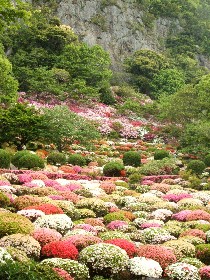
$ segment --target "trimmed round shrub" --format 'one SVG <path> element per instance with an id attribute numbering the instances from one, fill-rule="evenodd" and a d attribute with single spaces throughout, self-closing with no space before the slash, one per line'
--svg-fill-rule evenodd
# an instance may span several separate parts
<path id="1" fill-rule="evenodd" d="M 206 238 L 206 234 L 201 230 L 197 229 L 191 229 L 187 230 L 181 233 L 180 236 L 180 237 L 187 236 L 193 236 L 198 237 L 204 240 L 205 242 Z"/>
<path id="2" fill-rule="evenodd" d="M 109 88 L 102 88 L 100 91 L 100 101 L 105 104 L 108 105 L 112 105 L 116 103 L 116 101 L 114 97 L 114 96 Z"/>
<path id="3" fill-rule="evenodd" d="M 66 240 L 67 240 L 76 246 L 76 248 L 80 251 L 86 247 L 88 246 L 102 242 L 102 238 L 101 240 L 99 237 L 88 235 L 81 234 L 77 234 L 66 238 Z"/>
<path id="4" fill-rule="evenodd" d="M 192 258 L 186 257 L 188 258 L 183 258 L 179 261 L 186 263 L 187 263 L 194 266 L 198 268 L 198 269 L 204 266 L 204 265 L 201 261 L 196 258 Z"/>
<path id="5" fill-rule="evenodd" d="M 7 251 L 11 256 L 14 261 L 25 262 L 27 262 L 31 260 L 28 258 L 26 253 L 16 248 L 12 247 L 7 247 Z"/>
<path id="6" fill-rule="evenodd" d="M 193 160 L 189 162 L 187 166 L 187 170 L 191 170 L 192 172 L 193 173 L 198 175 L 202 173 L 204 171 L 205 167 L 206 167 L 204 162 L 200 160 Z"/>
<path id="7" fill-rule="evenodd" d="M 42 247 L 47 244 L 51 242 L 58 241 L 62 238 L 62 235 L 57 231 L 53 229 L 47 228 L 37 228 L 39 229 L 35 229 L 31 235 L 35 239 L 40 243 L 41 247 Z"/>
<path id="8" fill-rule="evenodd" d="M 200 244 L 196 246 L 196 258 L 197 258 L 203 262 L 204 263 L 208 265 L 210 262 L 210 244 Z"/>
<path id="9" fill-rule="evenodd" d="M 156 245 L 142 245 L 144 246 L 140 246 L 137 255 L 138 253 L 138 256 L 147 258 L 152 259 L 158 262 L 162 268 L 163 269 L 164 269 L 169 265 L 176 262 L 176 257 L 174 253 L 170 250 L 164 247 L 163 247 Z"/>
<path id="10" fill-rule="evenodd" d="M 31 153 L 30 151 L 26 150 L 21 150 L 23 151 L 19 151 L 14 154 L 11 160 L 11 161 L 13 165 L 19 168 L 19 162 L 20 158 L 26 155 L 30 155 Z"/>
<path id="11" fill-rule="evenodd" d="M 172 240 L 164 243 L 163 246 L 168 248 L 172 250 L 175 255 L 177 259 L 178 260 L 179 260 L 184 257 L 194 257 L 195 255 L 195 246 L 187 242 L 179 240 Z"/>
<path id="12" fill-rule="evenodd" d="M 0 150 L 0 168 L 5 168 L 5 169 L 9 168 L 11 160 L 11 156 L 10 153 L 5 150 L 1 149 Z"/>
<path id="13" fill-rule="evenodd" d="M 16 197 L 13 203 L 15 208 L 18 210 L 21 210 L 25 208 L 30 206 L 34 206 L 37 205 L 35 206 L 42 204 L 42 202 L 40 198 L 39 197 L 35 197 L 28 195 L 24 195 L 22 196 Z"/>
<path id="14" fill-rule="evenodd" d="M 29 154 L 22 156 L 19 160 L 19 166 L 17 166 L 20 170 L 21 168 L 28 169 L 39 168 L 43 169 L 45 165 L 44 164 L 44 160 L 37 155 L 33 154 Z"/>
<path id="15" fill-rule="evenodd" d="M 15 261 L 17 262 L 6 262 L 5 264 L 1 264 L 0 267 L 0 279 L 9 280 L 7 279 L 14 280 L 30 280 L 34 279 L 51 280 L 60 280 L 62 279 L 58 276 L 57 272 L 53 271 L 53 269 L 48 266 L 44 266 L 38 265 L 34 262 L 30 261 L 31 262 L 21 262 Z"/>
<path id="16" fill-rule="evenodd" d="M 65 154 L 58 152 L 53 152 L 49 154 L 47 158 L 47 162 L 48 164 L 57 165 L 61 165 L 65 164 L 67 160 Z"/>
<path id="17" fill-rule="evenodd" d="M 96 273 L 103 276 L 110 276 L 114 274 L 119 274 L 119 273 L 127 268 L 129 258 L 125 250 L 122 249 L 117 246 L 111 244 L 99 243 L 100 244 L 91 245 L 82 250 L 79 255 L 79 259 L 81 262 L 86 264 L 93 273 Z"/>
<path id="18" fill-rule="evenodd" d="M 177 262 L 177 263 L 169 265 L 166 269 L 165 272 L 168 277 L 169 275 L 169 279 L 175 280 L 179 279 L 180 280 L 200 280 L 200 277 L 198 269 L 194 266 L 183 262 Z"/>
<path id="19" fill-rule="evenodd" d="M 201 268 L 200 268 L 199 272 L 202 279 L 202 280 L 206 280 L 210 279 L 210 266 L 205 266 Z"/>
<path id="20" fill-rule="evenodd" d="M 67 259 L 55 258 L 51 258 L 49 259 L 43 260 L 40 265 L 44 265 L 52 267 L 57 267 L 63 269 L 69 273 L 75 280 L 86 280 L 90 278 L 89 275 L 89 271 L 86 265 L 82 264 L 77 261 Z"/>
<path id="21" fill-rule="evenodd" d="M 10 200 L 8 196 L 2 192 L 0 192 L 0 208 L 4 208 L 10 205 Z"/>
<path id="22" fill-rule="evenodd" d="M 40 255 L 41 247 L 38 241 L 35 240 L 32 236 L 18 233 L 19 234 L 14 234 L 6 236 L 0 239 L 0 246 L 5 247 L 13 247 L 18 249 L 26 253 L 27 257 L 37 259 L 39 259 Z"/>
<path id="23" fill-rule="evenodd" d="M 116 220 L 125 221 L 129 221 L 122 212 L 112 212 L 114 213 L 110 213 L 104 216 L 104 222 L 108 224 L 109 223 Z"/>
<path id="24" fill-rule="evenodd" d="M 85 166 L 86 164 L 86 160 L 82 155 L 78 154 L 72 154 L 71 156 L 70 154 L 67 160 L 69 164 L 81 166 Z"/>
<path id="25" fill-rule="evenodd" d="M 115 161 L 117 162 L 112 161 L 114 162 L 110 162 L 106 164 L 105 165 L 103 168 L 103 173 L 105 176 L 112 177 L 117 177 L 121 176 L 121 171 L 125 169 L 123 164 L 119 162 Z"/>
<path id="26" fill-rule="evenodd" d="M 44 204 L 38 205 L 26 207 L 25 209 L 31 209 L 40 210 L 46 214 L 46 215 L 55 214 L 64 214 L 63 210 L 59 207 L 55 205 L 49 203 L 47 204 L 48 203 Z"/>
<path id="27" fill-rule="evenodd" d="M 0 237 L 2 237 L 6 235 L 17 234 L 15 233 L 29 234 L 34 231 L 34 226 L 32 222 L 28 219 L 18 214 L 7 212 L 0 212 Z"/>
<path id="28" fill-rule="evenodd" d="M 136 257 L 137 252 L 137 248 L 134 244 L 134 243 L 129 241 L 125 239 L 115 238 L 117 239 L 112 239 L 104 241 L 106 243 L 112 244 L 116 246 L 120 247 L 120 248 L 125 250 L 129 257 L 130 258 L 134 257 L 135 255 Z"/>
<path id="29" fill-rule="evenodd" d="M 210 167 L 210 154 L 209 154 L 207 155 L 206 155 L 205 159 L 204 157 L 204 162 L 207 167 Z"/>
<path id="30" fill-rule="evenodd" d="M 125 152 L 123 156 L 123 161 L 124 165 L 132 166 L 137 167 L 141 165 L 141 158 L 140 153 L 133 151 L 127 151 L 129 152 Z"/>
<path id="31" fill-rule="evenodd" d="M 65 241 L 65 240 L 63 241 L 57 241 L 51 242 L 45 245 L 44 246 L 41 251 L 42 256 L 47 257 L 55 257 L 67 259 L 71 259 L 76 260 L 78 257 L 78 251 L 76 247 L 69 241 Z"/>
<path id="32" fill-rule="evenodd" d="M 154 154 L 154 160 L 163 160 L 161 159 L 165 158 L 169 157 L 169 152 L 165 150 L 156 150 Z"/>

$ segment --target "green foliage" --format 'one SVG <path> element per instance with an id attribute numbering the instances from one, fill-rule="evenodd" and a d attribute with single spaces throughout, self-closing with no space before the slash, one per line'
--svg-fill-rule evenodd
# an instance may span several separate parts
<path id="1" fill-rule="evenodd" d="M 100 101 L 105 104 L 108 105 L 112 105 L 116 103 L 116 101 L 110 89 L 106 88 L 102 88 L 100 91 Z"/>
<path id="2" fill-rule="evenodd" d="M 198 175 L 202 173 L 204 171 L 205 167 L 205 165 L 203 161 L 197 160 L 193 160 L 189 162 L 187 166 L 187 170 L 191 170 L 192 172 L 193 173 Z"/>
<path id="3" fill-rule="evenodd" d="M 171 174 L 177 174 L 178 170 L 179 169 L 175 163 L 175 160 L 170 158 L 165 158 L 161 160 L 152 160 L 147 163 L 143 165 L 139 168 L 139 173 L 145 175 L 152 175 Z"/>
<path id="4" fill-rule="evenodd" d="M 30 154 L 30 151 L 26 150 L 21 150 L 23 151 L 19 151 L 14 154 L 11 160 L 12 164 L 17 167 L 19 166 L 19 161 L 21 157 L 26 155 Z"/>
<path id="5" fill-rule="evenodd" d="M 110 223 L 110 222 L 118 220 L 123 221 L 129 221 L 122 212 L 113 212 L 115 213 L 110 213 L 104 216 L 104 220 L 106 224 Z"/>
<path id="6" fill-rule="evenodd" d="M 2 192 L 0 192 L 0 208 L 4 208 L 10 205 L 10 199 L 7 197 L 9 196 L 7 196 Z"/>
<path id="7" fill-rule="evenodd" d="M 162 160 L 164 158 L 168 158 L 169 156 L 169 152 L 165 150 L 156 150 L 154 154 L 154 159 L 157 160 Z"/>
<path id="8" fill-rule="evenodd" d="M 106 176 L 112 177 L 116 177 L 121 176 L 121 171 L 124 170 L 124 167 L 122 163 L 115 161 L 114 161 L 107 163 L 103 168 L 103 174 Z"/>
<path id="9" fill-rule="evenodd" d="M 39 114 L 39 113 L 34 107 L 30 107 L 24 104 L 17 103 L 13 105 L 8 108 L 0 108 L 0 143 L 9 142 L 16 144 L 19 150 L 22 146 L 27 144 L 27 142 L 39 139 L 41 130 L 45 129 L 46 125 L 43 121 L 43 116 Z"/>
<path id="10" fill-rule="evenodd" d="M 131 151 L 127 152 L 125 152 L 123 156 L 123 161 L 124 165 L 127 165 L 137 167 L 141 165 L 141 157 L 139 152 Z"/>
<path id="11" fill-rule="evenodd" d="M 157 98 L 159 96 L 162 94 L 168 95 L 172 94 L 176 92 L 185 85 L 184 73 L 175 69 L 162 69 L 164 70 L 160 70 L 154 77 L 150 85 L 151 87 L 152 95 Z"/>
<path id="12" fill-rule="evenodd" d="M 43 137 L 45 140 L 55 144 L 60 152 L 67 147 L 70 143 L 71 145 L 74 141 L 78 141 L 82 144 L 86 145 L 90 145 L 90 141 L 99 138 L 99 134 L 96 129 L 94 125 L 90 122 L 70 111 L 67 106 L 56 106 L 52 109 L 45 109 L 43 114 L 44 121 L 48 128 L 42 131 Z"/>
<path id="13" fill-rule="evenodd" d="M 9 168 L 11 159 L 11 157 L 10 153 L 5 150 L 1 149 L 0 150 L 0 168 L 7 168 L 5 169 Z"/>
<path id="14" fill-rule="evenodd" d="M 61 165 L 65 164 L 67 159 L 66 160 L 66 155 L 62 153 L 58 152 L 53 152 L 49 154 L 47 158 L 47 163 L 55 165 Z"/>
<path id="15" fill-rule="evenodd" d="M 129 176 L 129 183 L 131 184 L 140 183 L 140 181 L 142 177 L 141 175 L 136 172 L 132 174 Z"/>
<path id="16" fill-rule="evenodd" d="M 204 263 L 208 265 L 210 260 L 210 244 L 199 244 L 201 245 L 197 245 L 196 248 L 196 257 Z"/>
<path id="17" fill-rule="evenodd" d="M 48 266 L 36 264 L 35 262 L 17 262 L 19 261 L 13 262 L 14 261 L 10 262 L 2 263 L 0 265 L 0 278 L 6 280 L 30 280 L 34 279 L 51 280 L 61 280 L 64 278 L 59 277 L 57 273 L 51 268 Z"/>
<path id="18" fill-rule="evenodd" d="M 2 237 L 6 235 L 17 234 L 15 233 L 30 234 L 34 229 L 33 223 L 28 219 L 18 214 L 8 212 L 3 212 L 1 213 L 0 214 L 0 237 Z"/>
<path id="19" fill-rule="evenodd" d="M 71 154 L 73 155 L 69 155 L 68 159 L 68 163 L 73 164 L 71 165 L 85 166 L 86 164 L 86 160 L 82 155 L 78 154 Z"/>
<path id="20" fill-rule="evenodd" d="M 19 166 L 16 166 L 20 169 L 24 168 L 28 169 L 39 168 L 43 169 L 45 165 L 44 164 L 44 160 L 39 157 L 38 155 L 34 154 L 29 154 L 22 156 L 19 160 Z"/>
<path id="21" fill-rule="evenodd" d="M 0 103 L 6 104 L 7 105 L 15 101 L 16 101 L 17 97 L 18 84 L 17 80 L 13 77 L 12 72 L 12 65 L 9 61 L 4 53 L 4 51 L 1 42 L 0 43 Z M 1 22 L 1 18 L 0 20 Z"/>
<path id="22" fill-rule="evenodd" d="M 204 157 L 204 162 L 207 167 L 210 167 L 210 154 L 209 154 L 207 155 L 206 155 L 205 159 Z"/>
<path id="23" fill-rule="evenodd" d="M 91 16 L 90 22 L 101 28 L 102 31 L 105 32 L 107 31 L 106 21 L 105 17 L 101 14 L 98 14 L 94 15 L 92 18 Z"/>

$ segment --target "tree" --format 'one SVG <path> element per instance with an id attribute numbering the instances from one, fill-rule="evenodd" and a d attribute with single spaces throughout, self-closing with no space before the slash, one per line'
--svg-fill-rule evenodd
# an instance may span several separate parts
<path id="1" fill-rule="evenodd" d="M 0 143 L 8 142 L 9 143 L 14 143 L 20 150 L 23 145 L 25 145 L 30 141 L 40 140 L 41 131 L 47 127 L 43 121 L 43 117 L 34 107 L 30 107 L 25 104 L 18 103 L 13 105 L 6 109 L 0 108 Z"/>
<path id="2" fill-rule="evenodd" d="M 91 140 L 98 138 L 100 136 L 96 129 L 96 128 L 93 124 L 81 117 L 70 111 L 67 106 L 56 106 L 52 109 L 44 109 L 44 121 L 47 125 L 47 128 L 43 132 L 43 138 L 47 141 L 55 144 L 58 150 L 60 151 L 64 150 L 67 146 L 71 144 L 78 140 L 81 144 L 89 145 Z"/>
<path id="3" fill-rule="evenodd" d="M 2 45 L 0 43 L 0 103 L 8 105 L 9 104 L 16 100 L 17 96 L 18 84 L 17 80 L 13 77 L 12 72 L 12 66 L 8 59 L 6 57 L 4 53 Z"/>

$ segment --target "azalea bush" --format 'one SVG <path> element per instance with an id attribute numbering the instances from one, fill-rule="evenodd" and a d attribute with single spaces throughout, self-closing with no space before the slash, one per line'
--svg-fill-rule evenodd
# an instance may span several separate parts
<path id="1" fill-rule="evenodd" d="M 41 252 L 42 256 L 47 257 L 53 257 L 58 258 L 71 259 L 76 260 L 78 256 L 78 251 L 76 247 L 69 241 L 65 241 L 65 240 L 63 241 L 53 241 L 43 246 Z"/>
<path id="2" fill-rule="evenodd" d="M 62 235 L 57 231 L 53 229 L 47 228 L 38 228 L 33 231 L 31 235 L 35 239 L 40 243 L 41 247 L 42 247 L 47 244 L 55 241 L 59 241 L 62 237 Z"/>
<path id="3" fill-rule="evenodd" d="M 177 263 L 169 265 L 166 269 L 165 272 L 170 279 L 191 280 L 200 280 L 200 277 L 198 269 L 194 266 L 183 262 L 177 262 Z"/>
<path id="4" fill-rule="evenodd" d="M 117 239 L 113 239 L 104 241 L 106 243 L 115 245 L 125 250 L 129 257 L 130 258 L 134 257 L 135 256 L 136 256 L 138 250 L 137 249 L 137 248 L 134 243 L 129 241 L 125 239 L 115 238 Z"/>

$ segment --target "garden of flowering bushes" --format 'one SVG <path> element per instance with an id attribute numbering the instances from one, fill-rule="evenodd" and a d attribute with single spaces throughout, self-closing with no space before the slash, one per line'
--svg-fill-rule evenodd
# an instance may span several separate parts
<path id="1" fill-rule="evenodd" d="M 0 279 L 22 279 L 89 280 L 148 279 L 203 280 L 210 279 L 210 179 L 208 166 L 195 159 L 186 161 L 185 157 L 174 150 L 171 146 L 163 144 L 156 144 L 139 140 L 122 140 L 117 142 L 100 140 L 94 142 L 95 150 L 89 151 L 83 146 L 76 144 L 72 145 L 68 153 L 72 155 L 77 155 L 75 164 L 69 163 L 67 153 L 61 154 L 54 150 L 32 152 L 28 150 L 12 155 L 11 162 L 17 163 L 22 154 L 30 153 L 43 159 L 44 168 L 0 169 Z"/>

